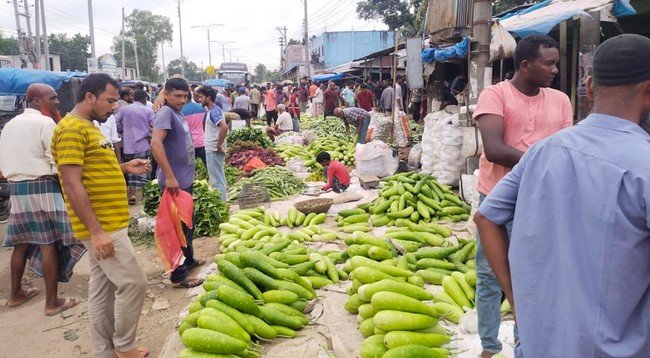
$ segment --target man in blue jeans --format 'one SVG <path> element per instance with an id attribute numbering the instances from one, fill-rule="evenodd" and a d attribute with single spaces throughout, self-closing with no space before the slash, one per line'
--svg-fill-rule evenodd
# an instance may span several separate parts
<path id="1" fill-rule="evenodd" d="M 556 65 L 559 60 L 558 44 L 550 37 L 543 35 L 530 35 L 520 40 L 515 51 L 515 62 L 516 72 L 512 79 L 490 86 L 481 92 L 474 116 L 479 125 L 484 147 L 484 152 L 480 159 L 479 168 L 478 190 L 482 201 L 505 175 L 517 164 L 526 150 L 535 143 L 571 125 L 573 121 L 573 111 L 568 97 L 562 92 L 549 88 L 558 71 Z M 502 350 L 502 344 L 498 339 L 502 290 L 486 259 L 477 234 L 478 251 L 476 257 L 477 274 L 476 303 L 478 318 L 478 329 L 483 351 L 480 357 L 488 358 Z M 512 221 L 505 224 L 509 235 L 512 230 Z M 515 341 L 518 334 L 515 329 Z"/>
<path id="2" fill-rule="evenodd" d="M 192 194 L 196 162 L 195 158 L 194 145 L 189 126 L 181 112 L 188 99 L 189 87 L 187 82 L 180 78 L 172 78 L 166 82 L 164 87 L 165 105 L 155 114 L 151 144 L 153 155 L 158 165 L 157 177 L 162 190 L 167 190 L 172 194 L 176 194 L 180 189 Z M 182 249 L 185 258 L 184 262 L 171 273 L 170 280 L 176 288 L 190 288 L 202 284 L 203 280 L 196 277 L 189 276 L 189 271 L 193 268 L 204 264 L 206 259 L 195 259 L 192 242 L 193 236 L 193 229 L 183 225 L 184 234 L 188 245 Z"/>
<path id="3" fill-rule="evenodd" d="M 211 187 L 219 190 L 222 200 L 226 202 L 227 196 L 227 184 L 225 174 L 225 157 L 226 137 L 228 133 L 228 127 L 222 109 L 216 100 L 217 95 L 215 90 L 210 87 L 204 86 L 196 90 L 199 96 L 198 100 L 208 109 L 208 114 L 205 121 L 205 144 L 207 167 Z"/>

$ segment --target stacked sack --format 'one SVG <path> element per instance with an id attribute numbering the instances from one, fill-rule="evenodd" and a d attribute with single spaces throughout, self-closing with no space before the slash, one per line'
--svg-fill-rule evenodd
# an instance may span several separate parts
<path id="1" fill-rule="evenodd" d="M 463 166 L 464 161 L 462 156 L 463 142 L 463 134 L 459 122 L 458 106 L 449 106 L 444 110 L 431 113 L 425 117 L 425 125 L 422 143 L 422 152 L 427 154 L 422 156 L 422 172 L 433 175 L 441 184 L 457 186 Z"/>

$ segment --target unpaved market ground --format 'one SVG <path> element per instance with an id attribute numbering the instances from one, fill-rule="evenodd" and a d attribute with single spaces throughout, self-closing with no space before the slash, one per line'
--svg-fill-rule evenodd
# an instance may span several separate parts
<path id="1" fill-rule="evenodd" d="M 43 279 L 26 270 L 23 283 L 25 287 L 37 287 L 40 291 L 38 296 L 17 308 L 9 309 L 3 306 L 10 294 L 10 272 L 9 263 L 11 255 L 11 248 L 0 248 L 0 323 L 0 335 L 2 339 L 0 346 L 0 358 L 66 357 L 92 357 L 91 344 L 87 316 L 87 302 L 89 271 L 88 252 L 75 268 L 75 272 L 70 282 L 59 284 L 59 297 L 77 297 L 81 302 L 76 307 L 56 316 L 46 317 L 43 313 L 45 293 Z M 139 245 L 136 249 L 140 265 L 144 268 L 149 282 L 148 289 L 138 329 L 138 344 L 149 348 L 152 357 L 157 357 L 162 349 L 162 344 L 178 323 L 179 311 L 192 300 L 187 297 L 188 290 L 177 289 L 165 284 L 159 257 L 155 246 Z M 215 239 L 203 238 L 194 240 L 195 251 L 210 262 L 219 249 Z M 170 307 L 166 309 L 155 311 L 151 309 L 155 299 L 167 299 Z M 4 223 L 0 228 L 0 238 L 4 238 L 6 227 Z M 70 341 L 64 338 L 65 332 L 72 332 L 66 334 L 78 337 Z M 132 208 L 132 214 L 139 212 L 136 208 Z"/>

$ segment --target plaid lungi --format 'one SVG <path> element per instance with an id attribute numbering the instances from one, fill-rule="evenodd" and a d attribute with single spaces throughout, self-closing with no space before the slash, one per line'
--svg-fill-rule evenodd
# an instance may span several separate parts
<path id="1" fill-rule="evenodd" d="M 26 257 L 30 258 L 29 269 L 38 275 L 43 276 L 41 261 L 42 255 L 39 245 L 55 245 L 58 250 L 58 281 L 67 283 L 72 275 L 74 267 L 86 251 L 84 245 L 74 237 L 72 229 L 58 179 L 54 176 L 45 176 L 37 179 L 17 182 L 10 182 L 10 201 L 11 205 L 9 221 L 5 239 L 3 245 L 7 247 L 22 244 L 30 244 Z"/>
<path id="2" fill-rule="evenodd" d="M 140 188 L 144 187 L 150 180 L 149 173 L 139 175 L 133 174 L 126 174 L 127 184 L 129 187 Z M 135 159 L 151 159 L 151 151 L 149 151 L 133 154 L 124 154 L 125 161 L 129 161 Z"/>

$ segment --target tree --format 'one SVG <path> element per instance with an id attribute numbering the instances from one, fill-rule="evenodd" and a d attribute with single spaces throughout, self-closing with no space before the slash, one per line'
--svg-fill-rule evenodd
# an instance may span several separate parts
<path id="1" fill-rule="evenodd" d="M 60 54 L 61 58 L 61 70 L 72 70 L 85 71 L 87 68 L 87 60 L 91 55 L 88 50 L 90 45 L 90 37 L 87 35 L 75 34 L 72 38 L 68 38 L 67 34 L 62 33 L 60 34 L 50 34 L 48 40 L 50 52 Z"/>
<path id="2" fill-rule="evenodd" d="M 260 63 L 255 67 L 254 72 L 253 78 L 253 82 L 260 83 L 264 81 L 268 72 L 268 70 L 265 65 Z"/>
<path id="3" fill-rule="evenodd" d="M 400 29 L 403 35 L 408 37 L 421 34 L 424 29 L 424 20 L 429 0 L 363 0 L 357 3 L 357 14 L 359 18 L 366 20 L 375 19 L 379 19 L 387 25 L 391 31 Z"/>
<path id="4" fill-rule="evenodd" d="M 200 68 L 192 61 L 185 60 L 185 78 L 190 81 L 202 81 L 205 79 L 209 78 L 204 69 Z M 167 68 L 167 73 L 169 77 L 173 76 L 173 75 L 182 73 L 181 68 L 181 59 L 174 59 L 168 63 Z"/>
<path id="5" fill-rule="evenodd" d="M 4 37 L 2 33 L 0 33 L 0 54 L 5 55 L 20 55 L 20 49 L 18 41 L 13 37 Z"/>
<path id="6" fill-rule="evenodd" d="M 156 65 L 158 47 L 161 42 L 171 42 L 173 33 L 172 23 L 168 17 L 160 15 L 156 15 L 149 11 L 134 9 L 132 13 L 126 17 L 126 24 L 129 30 L 126 33 L 127 38 L 135 38 L 137 43 L 138 57 L 141 76 L 144 80 L 153 81 L 160 81 L 160 68 Z M 131 40 L 127 40 L 125 46 L 126 57 L 125 60 L 127 65 L 135 66 L 135 57 Z M 115 36 L 113 44 L 113 51 L 116 59 L 121 62 L 121 36 Z"/>
<path id="7" fill-rule="evenodd" d="M 511 9 L 515 7 L 526 3 L 528 1 L 526 0 L 495 0 L 493 3 L 493 14 L 495 15 Z"/>

